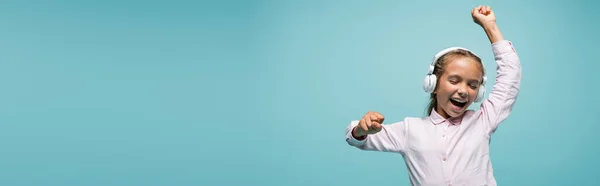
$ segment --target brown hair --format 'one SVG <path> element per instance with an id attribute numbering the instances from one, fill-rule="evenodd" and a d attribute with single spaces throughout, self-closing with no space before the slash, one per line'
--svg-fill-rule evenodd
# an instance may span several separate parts
<path id="1" fill-rule="evenodd" d="M 482 75 L 485 75 L 485 73 L 482 62 L 480 58 L 474 54 L 468 51 L 460 49 L 458 49 L 445 54 L 438 59 L 434 68 L 433 73 L 434 74 L 435 74 L 437 78 L 436 86 L 434 89 L 434 93 L 433 91 L 430 95 L 430 103 L 428 104 L 427 113 L 426 115 L 429 116 L 434 108 L 437 106 L 437 101 L 435 91 L 437 89 L 437 85 L 439 85 L 440 78 L 441 78 L 445 71 L 445 67 L 451 62 L 456 60 L 456 59 L 464 57 L 469 58 L 471 58 L 480 63 L 479 67 L 482 71 Z"/>

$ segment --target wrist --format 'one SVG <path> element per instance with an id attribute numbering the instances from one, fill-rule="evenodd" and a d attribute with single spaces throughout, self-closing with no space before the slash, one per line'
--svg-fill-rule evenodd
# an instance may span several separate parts
<path id="1" fill-rule="evenodd" d="M 352 135 L 355 139 L 359 140 L 363 140 L 367 137 L 365 136 L 367 135 L 359 133 L 357 130 L 358 126 L 356 126 L 352 131 Z"/>
<path id="2" fill-rule="evenodd" d="M 498 27 L 495 21 L 492 21 L 488 22 L 484 24 L 481 25 L 482 27 L 486 32 L 491 31 L 498 30 Z"/>

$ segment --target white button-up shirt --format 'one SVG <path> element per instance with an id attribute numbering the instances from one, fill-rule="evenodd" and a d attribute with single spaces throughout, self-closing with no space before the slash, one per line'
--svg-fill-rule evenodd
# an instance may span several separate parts
<path id="1" fill-rule="evenodd" d="M 390 152 L 400 153 L 407 165 L 411 185 L 496 185 L 489 153 L 491 136 L 502 121 L 508 117 L 517 98 L 521 80 L 521 67 L 519 58 L 511 42 L 505 40 L 491 44 L 497 66 L 497 77 L 491 93 L 487 99 L 483 101 L 478 111 L 468 110 L 460 117 L 444 119 L 434 109 L 430 116 L 423 118 L 407 117 L 402 121 L 383 125 L 383 129 L 378 133 L 369 135 L 363 140 L 358 140 L 352 137 L 352 130 L 359 122 L 353 120 L 346 129 L 346 141 L 351 145 L 363 150 Z"/>

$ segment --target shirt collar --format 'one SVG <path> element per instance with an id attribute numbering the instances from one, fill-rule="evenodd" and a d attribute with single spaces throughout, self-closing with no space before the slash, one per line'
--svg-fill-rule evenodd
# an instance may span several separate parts
<path id="1" fill-rule="evenodd" d="M 433 109 L 431 113 L 430 117 L 429 117 L 433 124 L 436 125 L 440 124 L 447 120 L 451 123 L 449 124 L 457 125 L 461 124 L 464 114 L 461 115 L 457 117 L 451 117 L 447 119 L 444 118 Z"/>

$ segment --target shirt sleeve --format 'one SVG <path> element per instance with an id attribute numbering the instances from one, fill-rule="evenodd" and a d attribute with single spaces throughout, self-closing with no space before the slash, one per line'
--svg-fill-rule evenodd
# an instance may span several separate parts
<path id="1" fill-rule="evenodd" d="M 391 152 L 395 152 L 400 153 L 404 151 L 405 138 L 406 134 L 406 128 L 405 121 L 395 123 L 391 124 L 386 124 L 382 125 L 382 130 L 376 134 L 372 134 L 368 135 L 365 139 L 361 140 L 354 138 L 352 134 L 352 130 L 358 125 L 359 121 L 356 120 L 351 122 L 346 129 L 346 142 L 350 145 L 358 148 L 362 150 L 374 151 Z"/>
<path id="2" fill-rule="evenodd" d="M 497 72 L 496 81 L 489 96 L 481 105 L 482 114 L 487 124 L 487 134 L 491 135 L 495 132 L 499 124 L 506 119 L 511 112 L 517 98 L 520 89 L 521 81 L 521 67 L 520 60 L 511 42 L 506 40 L 493 43 L 492 46 L 493 52 L 497 66 Z"/>

